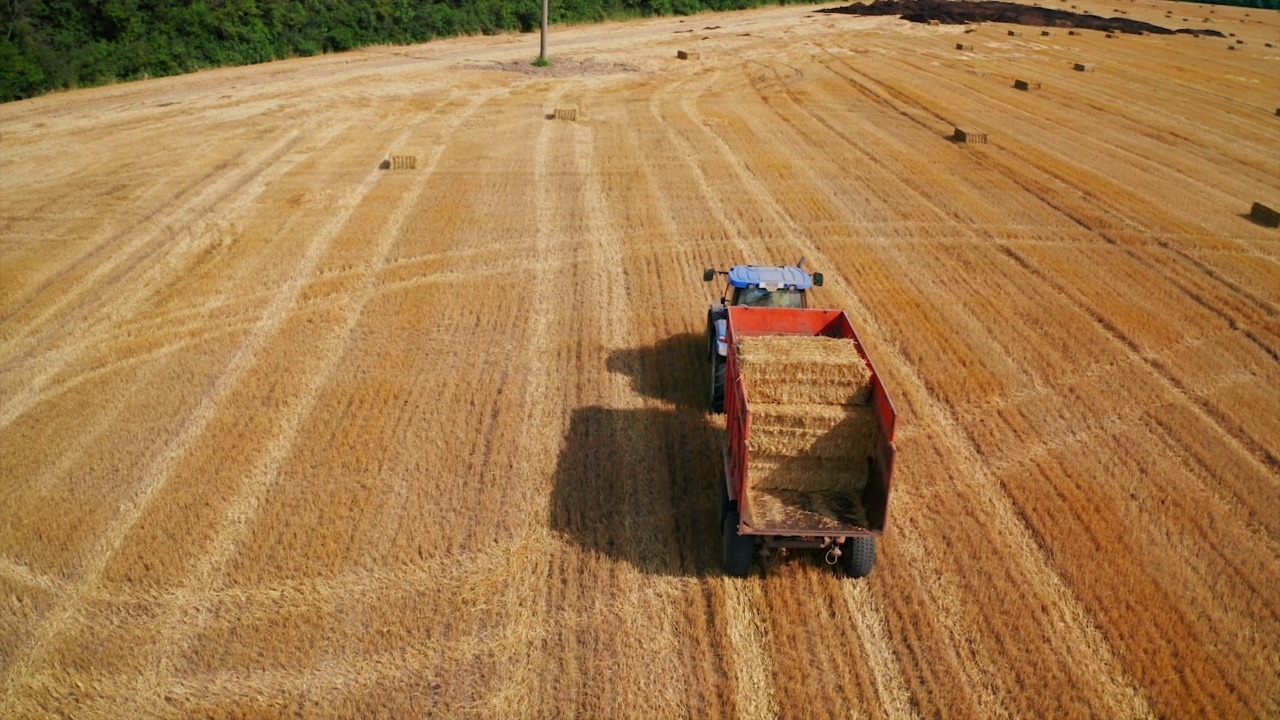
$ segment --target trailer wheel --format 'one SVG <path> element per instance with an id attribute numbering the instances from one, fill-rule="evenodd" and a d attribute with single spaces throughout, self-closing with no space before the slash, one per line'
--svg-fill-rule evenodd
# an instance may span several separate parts
<path id="1" fill-rule="evenodd" d="M 861 578 L 869 576 L 873 569 L 876 557 L 876 539 L 872 537 L 853 537 L 845 541 L 841 558 L 843 568 L 848 576 L 855 578 Z"/>
<path id="2" fill-rule="evenodd" d="M 711 411 L 714 414 L 720 414 L 724 412 L 724 399 L 727 362 L 717 357 L 713 358 L 710 399 Z"/>
<path id="3" fill-rule="evenodd" d="M 754 550 L 754 542 L 750 536 L 743 536 L 738 533 L 738 527 L 740 519 L 739 513 L 735 510 L 731 510 L 727 513 L 722 527 L 723 535 L 723 563 L 726 574 L 737 577 L 745 577 L 750 574 Z"/>

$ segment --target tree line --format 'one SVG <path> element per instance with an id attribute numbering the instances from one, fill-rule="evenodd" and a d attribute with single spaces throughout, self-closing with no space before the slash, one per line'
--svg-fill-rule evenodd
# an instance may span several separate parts
<path id="1" fill-rule="evenodd" d="M 455 35 L 535 30 L 540 24 L 541 0 L 0 0 L 0 102 L 24 98 L 52 90 L 182 73 L 210 67 L 257 63 L 290 57 L 342 51 L 373 44 L 410 44 Z M 779 0 L 551 0 L 551 22 L 598 21 L 615 17 L 690 14 L 703 10 L 745 9 Z"/>
<path id="2" fill-rule="evenodd" d="M 290 57 L 342 51 L 373 44 L 411 44 L 455 35 L 536 30 L 540 21 L 540 0 L 0 0 L 0 103 L 29 97 L 53 90 L 182 73 L 210 67 L 258 63 Z M 617 17 L 691 14 L 704 10 L 742 9 L 789 0 L 552 0 L 550 14 L 552 23 L 597 21 Z M 1216 0 L 1216 4 L 1280 8 L 1280 0 Z"/>

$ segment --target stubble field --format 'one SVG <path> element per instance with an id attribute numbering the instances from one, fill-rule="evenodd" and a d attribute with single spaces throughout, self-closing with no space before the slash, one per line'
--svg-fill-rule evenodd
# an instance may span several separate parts
<path id="1" fill-rule="evenodd" d="M 1280 202 L 1280 48 L 1277 12 L 1126 1 L 1128 16 L 1174 27 L 1214 27 L 1246 41 L 1192 37 L 1006 34 L 1007 26 L 938 27 L 785 8 L 553 30 L 554 75 L 527 72 L 537 36 L 473 38 L 269 64 L 60 94 L 0 107 L 0 669 L 4 717 L 289 716 L 681 717 L 1277 717 L 1280 702 L 1280 234 L 1244 218 L 1252 201 Z M 827 276 L 814 301 L 849 310 L 899 407 L 899 457 L 889 528 L 873 576 L 850 582 L 803 555 L 742 581 L 721 577 L 716 509 L 722 427 L 704 412 L 707 376 L 700 332 L 716 290 L 699 282 L 702 267 L 799 259 Z M 954 125 L 985 129 L 989 145 L 949 143 Z M 416 155 L 416 170 L 379 170 L 389 155 Z M 1109 16 L 1116 5 L 1082 0 L 1081 9 Z M 577 122 L 546 119 L 563 107 L 579 108 Z M 1040 91 L 1014 91 L 1015 77 L 1043 83 Z"/>

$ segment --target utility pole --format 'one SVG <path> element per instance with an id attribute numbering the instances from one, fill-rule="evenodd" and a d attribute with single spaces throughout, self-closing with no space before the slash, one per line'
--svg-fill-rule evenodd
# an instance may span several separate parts
<path id="1" fill-rule="evenodd" d="M 540 50 L 539 63 L 544 64 L 548 63 L 547 54 L 548 11 L 548 0 L 542 0 L 541 27 Z"/>

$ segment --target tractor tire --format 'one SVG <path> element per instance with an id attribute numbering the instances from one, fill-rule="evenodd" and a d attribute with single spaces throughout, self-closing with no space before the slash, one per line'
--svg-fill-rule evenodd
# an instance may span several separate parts
<path id="1" fill-rule="evenodd" d="M 740 519 L 739 513 L 735 510 L 731 510 L 727 514 L 722 525 L 723 538 L 723 565 L 726 574 L 735 577 L 745 577 L 750 574 L 754 551 L 754 540 L 749 536 L 743 536 L 738 533 L 738 527 Z"/>
<path id="2" fill-rule="evenodd" d="M 863 578 L 870 575 L 874 567 L 876 556 L 876 537 L 854 537 L 846 540 L 842 550 L 841 563 L 846 574 L 853 578 Z"/>
<path id="3" fill-rule="evenodd" d="M 708 361 L 714 361 L 716 358 L 716 332 L 714 322 L 714 315 L 709 312 L 708 317 L 706 333 L 707 345 L 707 357 Z"/>
<path id="4" fill-rule="evenodd" d="M 710 406 L 712 414 L 720 414 L 724 413 L 725 385 L 727 370 L 727 363 L 716 356 L 714 359 L 713 357 L 710 399 Z"/>

